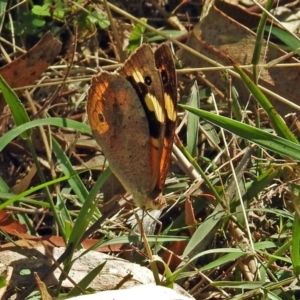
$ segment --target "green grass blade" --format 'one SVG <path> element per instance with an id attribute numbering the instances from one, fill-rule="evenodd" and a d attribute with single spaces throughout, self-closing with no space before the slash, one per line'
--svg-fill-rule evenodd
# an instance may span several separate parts
<path id="1" fill-rule="evenodd" d="M 258 289 L 262 287 L 265 283 L 266 282 L 260 281 L 249 282 L 241 281 L 216 281 L 211 285 L 221 287 L 235 288 L 244 289 L 250 289 L 250 290 L 254 289 Z"/>
<path id="2" fill-rule="evenodd" d="M 187 146 L 186 146 L 188 151 L 194 159 L 197 155 L 198 150 L 197 149 L 198 145 L 199 117 L 196 115 L 189 112 L 188 111 L 187 124 Z M 196 83 L 192 86 L 190 97 L 189 95 L 188 104 L 193 107 L 198 108 L 199 108 L 199 96 L 198 87 Z"/>
<path id="3" fill-rule="evenodd" d="M 250 92 L 262 107 L 269 117 L 273 127 L 279 136 L 295 143 L 298 143 L 298 141 L 294 135 L 287 126 L 281 116 L 277 112 L 271 103 L 268 99 L 258 87 L 249 77 L 237 64 L 233 63 L 234 68 L 238 73 L 241 77 L 244 83 Z"/>
<path id="4" fill-rule="evenodd" d="M 30 119 L 22 103 L 16 94 L 10 87 L 6 82 L 0 74 L 0 88 L 2 91 L 4 98 L 10 109 L 13 116 L 14 121 L 17 126 L 19 126 L 30 121 Z M 29 139 L 32 133 L 33 132 L 29 129 L 28 129 L 23 132 L 19 135 L 24 139 Z"/>
<path id="5" fill-rule="evenodd" d="M 255 47 L 254 48 L 252 59 L 251 63 L 255 66 L 252 67 L 255 69 L 253 73 L 254 74 L 256 74 L 256 65 L 259 64 L 260 61 L 261 51 L 264 39 L 264 30 L 265 26 L 268 16 L 266 12 L 270 10 L 272 6 L 273 2 L 273 0 L 267 0 L 265 6 L 265 11 L 262 12 L 257 30 Z M 256 82 L 258 79 L 255 75 L 254 77 Z"/>
<path id="6" fill-rule="evenodd" d="M 81 290 L 85 290 L 90 284 L 99 274 L 104 267 L 106 263 L 107 262 L 103 262 L 103 263 L 97 266 L 92 270 L 77 284 L 81 289 L 80 291 L 77 287 L 75 287 L 68 293 L 67 297 L 68 299 L 73 297 L 78 296 L 81 294 Z"/>
<path id="7" fill-rule="evenodd" d="M 270 167 L 270 168 L 266 170 L 258 177 L 252 182 L 251 183 L 246 193 L 243 197 L 246 201 L 246 199 L 251 199 L 256 196 L 267 187 L 271 184 L 274 179 L 279 177 L 281 171 L 280 168 L 276 169 L 272 167 Z"/>
<path id="8" fill-rule="evenodd" d="M 267 132 L 249 125 L 241 123 L 237 121 L 221 116 L 202 110 L 193 108 L 185 105 L 179 105 L 183 108 L 192 112 L 196 114 L 200 117 L 222 128 L 256 144 L 272 151 L 282 156 L 299 161 L 300 161 L 300 145 L 280 137 L 271 134 Z"/>
<path id="9" fill-rule="evenodd" d="M 300 253 L 299 248 L 300 250 L 300 219 L 298 214 L 296 212 L 295 214 L 295 218 L 293 224 L 292 238 L 291 251 L 291 256 L 293 267 L 294 273 L 296 277 L 299 277 L 300 273 Z"/>
<path id="10" fill-rule="evenodd" d="M 50 207 L 49 203 L 38 200 L 30 199 L 32 198 L 21 197 L 14 201 L 15 202 L 20 202 L 25 203 L 29 205 L 46 208 L 48 208 Z M 4 192 L 0 192 L 0 197 L 1 201 L 6 200 L 12 199 L 13 198 L 20 195 L 16 195 L 12 193 Z"/>
<path id="11" fill-rule="evenodd" d="M 63 176 L 61 177 L 47 182 L 31 188 L 9 199 L 2 204 L 0 204 L 0 211 L 9 205 L 13 204 L 16 201 L 21 201 L 19 200 L 31 194 L 44 188 L 60 182 L 68 180 L 71 177 L 69 176 Z M 41 205 L 45 207 L 47 206 L 45 205 Z"/>
<path id="12" fill-rule="evenodd" d="M 78 246 L 83 235 L 87 229 L 93 218 L 97 208 L 97 204 L 95 200 L 96 196 L 100 189 L 107 179 L 111 174 L 111 171 L 108 167 L 100 176 L 96 182 L 88 195 L 86 200 L 81 209 L 78 215 L 68 242 L 67 247 L 69 254 L 67 258 L 64 262 L 64 270 L 59 279 L 61 283 L 65 278 L 65 274 L 68 274 L 71 268 L 74 261 L 72 261 L 73 255 L 75 251 Z"/>
<path id="13" fill-rule="evenodd" d="M 14 139 L 20 135 L 27 130 L 38 126 L 46 126 L 44 125 L 70 128 L 79 131 L 83 133 L 91 134 L 91 130 L 89 125 L 83 123 L 68 119 L 55 117 L 56 118 L 47 118 L 31 121 L 27 123 L 25 123 L 15 128 L 14 128 L 1 137 L 0 138 L 0 152 Z"/>
<path id="14" fill-rule="evenodd" d="M 230 261 L 237 260 L 242 257 L 246 255 L 246 254 L 241 251 L 242 252 L 233 253 L 229 253 L 225 255 L 221 256 L 213 261 L 202 267 L 199 270 L 202 272 L 215 268 L 219 268 L 224 265 L 230 262 Z"/>
<path id="15" fill-rule="evenodd" d="M 221 211 L 217 211 L 209 217 L 202 223 L 200 225 L 196 231 L 191 238 L 184 251 L 182 255 L 182 257 L 191 257 L 195 255 L 198 251 L 197 250 L 200 244 L 205 243 L 205 240 L 208 240 L 208 236 L 209 236 L 214 233 L 220 221 L 225 214 L 225 212 Z"/>
<path id="16" fill-rule="evenodd" d="M 296 51 L 299 55 L 299 49 L 297 52 L 296 49 L 300 48 L 300 43 L 299 38 L 298 38 L 290 33 L 289 31 L 280 28 L 267 26 L 265 28 L 266 31 L 270 32 L 278 38 L 287 45 L 290 49 Z"/>
<path id="17" fill-rule="evenodd" d="M 100 189 L 107 179 L 111 174 L 111 171 L 108 167 L 99 177 L 95 183 L 89 194 L 87 195 L 86 200 L 83 205 L 79 213 L 75 223 L 73 229 L 72 233 L 68 242 L 68 245 L 72 245 L 71 250 L 74 252 L 78 245 L 81 238 L 85 232 L 93 217 L 96 210 L 97 206 L 95 199 Z M 72 255 L 70 255 L 68 261 L 71 262 Z M 70 267 L 67 262 L 68 268 Z"/>
<path id="18" fill-rule="evenodd" d="M 64 174 L 67 175 L 71 176 L 69 180 L 69 183 L 75 193 L 75 194 L 78 198 L 78 201 L 83 204 L 85 202 L 88 195 L 88 192 L 80 177 L 74 170 L 71 163 L 70 163 L 69 159 L 64 152 L 61 147 L 55 139 L 52 140 L 54 154 L 55 154 L 58 163 Z"/>

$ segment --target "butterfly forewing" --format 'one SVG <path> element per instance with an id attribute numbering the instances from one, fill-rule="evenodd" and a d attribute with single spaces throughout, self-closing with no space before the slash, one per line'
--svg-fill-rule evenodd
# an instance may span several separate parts
<path id="1" fill-rule="evenodd" d="M 176 126 L 177 110 L 177 100 L 178 96 L 177 91 L 177 82 L 176 71 L 171 50 L 166 44 L 162 44 L 155 52 L 154 56 L 157 69 L 160 71 L 163 85 L 164 95 L 164 104 L 166 117 L 165 130 L 165 134 L 163 143 L 163 147 L 160 165 L 160 169 L 157 184 L 157 189 L 162 189 L 164 185 L 167 174 L 169 167 L 172 149 Z"/>
<path id="2" fill-rule="evenodd" d="M 144 108 L 147 117 L 149 128 L 149 136 L 151 147 L 150 151 L 152 178 L 151 176 L 152 190 L 156 186 L 160 171 L 160 164 L 162 157 L 164 136 L 165 136 L 166 117 L 165 112 L 164 101 L 163 84 L 161 79 L 160 72 L 156 67 L 154 54 L 150 46 L 146 44 L 143 44 L 135 51 L 125 63 L 124 66 L 117 70 L 117 72 L 131 83 L 137 94 Z"/>

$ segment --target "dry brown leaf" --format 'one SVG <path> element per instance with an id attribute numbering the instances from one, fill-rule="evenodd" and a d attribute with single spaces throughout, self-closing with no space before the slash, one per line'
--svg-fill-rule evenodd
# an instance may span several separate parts
<path id="1" fill-rule="evenodd" d="M 11 189 L 12 192 L 17 195 L 27 190 L 31 182 L 32 178 L 36 175 L 37 169 L 36 165 L 33 164 L 30 168 L 25 176 L 14 185 Z"/>
<path id="2" fill-rule="evenodd" d="M 15 235 L 19 236 L 21 234 L 25 234 L 27 231 L 26 225 L 24 224 L 20 224 L 19 221 L 16 220 L 12 218 L 11 214 L 7 213 L 7 211 L 5 210 L 1 210 L 0 213 L 0 229 L 8 234 L 12 235 L 16 236 Z"/>
<path id="3" fill-rule="evenodd" d="M 223 65 L 229 65 L 228 55 L 236 62 L 240 64 L 251 64 L 252 55 L 255 44 L 256 35 L 252 31 L 226 15 L 214 6 L 211 9 L 206 17 L 198 24 L 195 27 L 187 42 L 188 46 L 211 59 Z M 271 68 L 267 70 L 261 69 L 259 84 L 296 104 L 300 105 L 299 91 L 300 73 L 300 68 Z M 267 48 L 265 43 L 263 44 L 260 60 L 260 64 L 266 64 L 286 54 L 287 53 L 277 48 L 276 44 L 268 43 Z M 186 67 L 209 67 L 211 64 L 180 49 L 178 56 Z M 249 98 L 249 93 L 241 80 L 233 77 L 233 84 L 239 93 L 241 102 L 246 104 Z M 268 95 L 268 98 L 272 101 L 275 108 L 280 114 L 286 114 L 294 110 L 291 107 L 279 101 Z M 220 78 L 220 71 L 214 72 L 205 72 L 206 78 L 212 82 L 219 90 L 224 90 Z M 300 63 L 296 58 L 288 58 L 283 63 Z M 247 74 L 251 76 L 250 72 L 246 71 Z"/>
<path id="4" fill-rule="evenodd" d="M 51 300 L 53 299 L 48 292 L 47 289 L 46 285 L 41 281 L 37 273 L 35 272 L 34 271 L 34 276 L 39 290 L 41 294 L 41 299 L 44 300 Z"/>
<path id="5" fill-rule="evenodd" d="M 188 227 L 189 227 L 189 232 L 191 237 L 195 232 L 196 230 L 197 221 L 195 217 L 194 210 L 192 203 L 190 199 L 191 198 L 187 198 L 185 202 L 185 222 Z"/>
<path id="6" fill-rule="evenodd" d="M 61 42 L 54 38 L 53 34 L 51 32 L 47 32 L 35 46 L 31 48 L 28 52 L 22 55 L 10 63 L 0 68 L 0 74 L 12 88 L 16 88 L 33 84 L 50 65 L 54 59 L 60 51 L 62 45 Z M 6 103 L 1 97 L 0 100 L 0 111 L 2 111 Z"/>
<path id="7" fill-rule="evenodd" d="M 57 247 L 66 247 L 65 242 L 61 236 L 47 236 L 39 237 L 33 236 L 26 234 L 17 235 L 24 239 L 8 243 L 1 245 L 0 250 L 14 250 L 17 246 L 22 248 L 27 249 L 37 248 L 41 246 L 52 247 L 52 248 Z M 131 252 L 133 251 L 131 249 L 123 250 L 124 244 L 114 244 L 108 246 L 98 247 L 97 252 L 110 253 Z M 81 244 L 84 249 L 88 249 L 100 241 L 97 239 L 86 239 Z"/>

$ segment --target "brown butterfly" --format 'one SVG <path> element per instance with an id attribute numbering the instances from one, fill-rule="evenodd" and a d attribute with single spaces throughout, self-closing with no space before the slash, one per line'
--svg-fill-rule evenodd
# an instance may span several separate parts
<path id="1" fill-rule="evenodd" d="M 149 45 L 143 44 L 127 59 L 123 66 L 113 73 L 103 71 L 98 75 L 92 78 L 92 83 L 88 93 L 87 106 L 88 119 L 94 136 L 109 162 L 111 169 L 128 192 L 132 194 L 136 206 L 147 209 L 160 209 L 166 204 L 162 192 L 169 167 L 175 130 L 177 113 L 177 86 L 176 73 L 171 50 L 167 45 L 163 43 L 154 53 Z"/>

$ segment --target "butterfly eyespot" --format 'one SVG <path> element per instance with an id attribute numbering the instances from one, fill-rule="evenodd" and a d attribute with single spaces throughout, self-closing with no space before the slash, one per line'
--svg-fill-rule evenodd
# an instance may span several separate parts
<path id="1" fill-rule="evenodd" d="M 104 118 L 103 114 L 98 114 L 98 119 L 100 123 L 101 123 L 105 122 L 105 118 Z"/>
<path id="2" fill-rule="evenodd" d="M 162 70 L 161 73 L 161 77 L 163 84 L 163 85 L 167 84 L 169 80 L 168 79 L 168 75 L 166 71 L 167 70 Z"/>
<path id="3" fill-rule="evenodd" d="M 146 85 L 150 86 L 152 84 L 152 80 L 150 76 L 145 76 L 144 81 Z"/>

